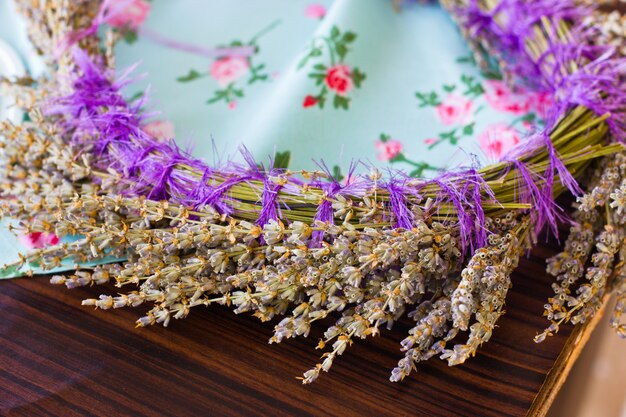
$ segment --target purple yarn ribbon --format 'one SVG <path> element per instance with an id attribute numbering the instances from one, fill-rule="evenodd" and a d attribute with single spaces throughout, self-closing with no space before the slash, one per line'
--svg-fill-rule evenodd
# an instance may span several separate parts
<path id="1" fill-rule="evenodd" d="M 216 58 L 228 56 L 231 57 L 247 57 L 255 53 L 255 47 L 251 45 L 234 47 L 213 48 L 209 48 L 198 45 L 188 43 L 175 40 L 167 37 L 151 29 L 144 27 L 142 27 L 137 30 L 139 35 L 156 43 L 166 47 L 188 53 L 211 58 Z"/>

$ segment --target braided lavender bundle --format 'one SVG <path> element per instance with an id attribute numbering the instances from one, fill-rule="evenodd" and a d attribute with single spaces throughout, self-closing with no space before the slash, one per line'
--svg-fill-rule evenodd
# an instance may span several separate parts
<path id="1" fill-rule="evenodd" d="M 186 317 L 193 306 L 232 305 L 236 313 L 248 312 L 265 322 L 280 317 L 270 343 L 308 334 L 314 321 L 334 317 L 317 348 L 327 349 L 320 363 L 304 373 L 303 382 L 310 383 L 358 338 L 374 337 L 406 314 L 416 322 L 400 345 L 404 355 L 390 376 L 392 381 L 402 380 L 422 361 L 438 355 L 452 366 L 466 361 L 489 339 L 504 306 L 512 275 L 521 254 L 532 246 L 538 233 L 547 226 L 556 233 L 557 224 L 568 217 L 553 199 L 566 190 L 579 196 L 579 208 L 563 253 L 549 261 L 548 271 L 558 278 L 545 312 L 552 324 L 537 340 L 555 332 L 564 321 L 583 322 L 596 312 L 606 294 L 614 290 L 620 299 L 611 325 L 624 335 L 620 317 L 626 303 L 624 227 L 626 216 L 626 165 L 620 140 L 624 138 L 626 98 L 622 83 L 625 61 L 592 42 L 597 29 L 591 24 L 576 24 L 591 11 L 570 1 L 474 0 L 442 0 L 458 21 L 479 57 L 494 55 L 511 79 L 553 93 L 555 104 L 544 130 L 536 132 L 498 164 L 446 173 L 432 179 L 411 178 L 399 171 L 386 177 L 374 169 L 363 175 L 352 169 L 344 182 L 337 181 L 323 164 L 316 172 L 293 171 L 260 164 L 244 149 L 244 163 L 210 167 L 169 142 L 159 142 L 143 131 L 145 97 L 129 103 L 119 91 L 131 78 L 113 79 L 113 46 L 121 34 L 107 30 L 103 43 L 96 36 L 101 8 L 99 1 L 48 0 L 42 7 L 34 0 L 20 6 L 29 19 L 32 41 L 49 58 L 52 78 L 0 83 L 30 113 L 30 120 L 18 126 L 2 121 L 2 213 L 15 221 L 17 230 L 79 237 L 72 242 L 35 250 L 5 268 L 20 268 L 33 263 L 50 270 L 69 258 L 78 265 L 75 275 L 53 277 L 51 282 L 71 287 L 112 282 L 127 292 L 82 302 L 103 309 L 150 304 L 150 311 L 136 322 L 140 327 Z M 84 269 L 79 265 L 110 257 L 126 260 Z M 595 171 L 584 195 L 576 180 L 591 169 Z"/>

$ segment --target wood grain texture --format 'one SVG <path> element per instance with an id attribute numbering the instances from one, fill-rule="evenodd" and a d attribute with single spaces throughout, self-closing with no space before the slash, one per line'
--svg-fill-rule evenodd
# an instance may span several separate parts
<path id="1" fill-rule="evenodd" d="M 509 294 L 506 315 L 501 319 L 492 339 L 474 359 L 464 365 L 450 368 L 437 359 L 419 366 L 418 372 L 400 384 L 388 382 L 389 372 L 401 356 L 399 345 L 408 328 L 408 321 L 376 338 L 356 343 L 312 386 L 303 386 L 295 377 L 316 363 L 319 353 L 313 349 L 322 330 L 319 326 L 307 339 L 292 340 L 278 345 L 267 345 L 273 326 L 249 316 L 238 316 L 222 307 L 196 308 L 187 319 L 173 322 L 168 328 L 157 327 L 136 330 L 133 323 L 142 311 L 130 309 L 103 312 L 80 306 L 80 300 L 106 292 L 115 294 L 114 287 L 95 287 L 72 290 L 50 285 L 46 277 L 17 279 L 0 283 L 0 414 L 10 416 L 58 415 L 63 416 L 185 416 L 286 415 L 309 416 L 331 415 L 414 416 L 522 416 L 526 414 L 568 338 L 571 328 L 537 346 L 531 338 L 547 324 L 541 316 L 544 302 L 550 290 L 543 260 L 557 251 L 555 246 L 543 245 L 522 261 L 513 279 L 514 286 Z"/>

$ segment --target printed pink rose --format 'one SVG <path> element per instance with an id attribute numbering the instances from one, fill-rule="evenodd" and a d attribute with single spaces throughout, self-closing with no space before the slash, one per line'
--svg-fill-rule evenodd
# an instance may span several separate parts
<path id="1" fill-rule="evenodd" d="M 532 110 L 534 110 L 540 117 L 545 118 L 549 114 L 550 110 L 554 103 L 554 98 L 551 93 L 543 92 L 532 94 L 530 102 Z"/>
<path id="2" fill-rule="evenodd" d="M 114 0 L 109 2 L 109 10 L 115 10 L 105 21 L 112 27 L 121 28 L 127 27 L 132 29 L 136 29 L 142 25 L 146 20 L 150 10 L 150 4 L 145 0 Z"/>
<path id="3" fill-rule="evenodd" d="M 396 140 L 391 139 L 386 141 L 376 141 L 375 146 L 378 151 L 379 152 L 377 156 L 379 160 L 384 161 L 390 161 L 402 152 L 403 148 L 402 143 Z"/>
<path id="4" fill-rule="evenodd" d="M 481 133 L 478 138 L 481 147 L 487 156 L 491 158 L 499 159 L 508 151 L 518 144 L 520 140 L 518 133 L 513 129 L 504 124 L 496 124 L 490 126 Z"/>
<path id="5" fill-rule="evenodd" d="M 55 245 L 59 244 L 60 240 L 54 233 L 36 232 L 31 232 L 33 233 L 18 236 L 18 239 L 24 246 L 30 249 L 37 249 L 42 248 L 48 246 Z"/>
<path id="6" fill-rule="evenodd" d="M 168 120 L 158 120 L 146 124 L 143 128 L 144 131 L 154 138 L 161 141 L 166 141 L 174 138 L 175 134 L 174 126 L 172 122 Z"/>
<path id="7" fill-rule="evenodd" d="M 517 115 L 521 115 L 529 112 L 530 108 L 530 101 L 529 96 L 522 91 L 518 93 L 511 91 L 507 85 L 503 82 L 498 80 L 488 80 L 485 84 L 485 99 L 493 108 L 499 111 L 511 113 Z"/>
<path id="8" fill-rule="evenodd" d="M 522 126 L 528 131 L 529 131 L 533 130 L 534 126 L 532 122 L 526 120 L 522 122 Z"/>
<path id="9" fill-rule="evenodd" d="M 307 6 L 305 12 L 305 16 L 312 19 L 323 19 L 326 14 L 326 9 L 324 5 L 317 3 L 312 3 Z"/>
<path id="10" fill-rule="evenodd" d="M 437 115 L 442 123 L 445 125 L 464 124 L 470 121 L 472 117 L 472 113 L 473 105 L 471 101 L 461 96 L 451 94 L 439 105 L 435 108 Z"/>
<path id="11" fill-rule="evenodd" d="M 353 89 L 354 85 L 353 81 L 351 77 L 351 69 L 347 65 L 341 64 L 330 67 L 326 75 L 325 82 L 329 89 L 335 92 L 338 96 L 343 96 L 350 92 Z"/>
<path id="12" fill-rule="evenodd" d="M 239 79 L 247 73 L 249 69 L 249 61 L 244 57 L 223 57 L 214 61 L 210 69 L 210 74 L 217 82 L 220 87 L 226 87 L 231 83 Z"/>
<path id="13" fill-rule="evenodd" d="M 437 141 L 437 139 L 435 138 L 428 138 L 423 140 L 424 144 L 429 145 L 434 145 Z"/>

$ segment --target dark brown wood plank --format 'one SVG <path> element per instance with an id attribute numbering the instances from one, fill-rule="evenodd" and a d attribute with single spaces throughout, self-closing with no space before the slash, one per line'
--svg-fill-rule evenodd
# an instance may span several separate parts
<path id="1" fill-rule="evenodd" d="M 345 355 L 337 360 L 331 371 L 311 386 L 304 386 L 295 378 L 315 363 L 319 353 L 313 348 L 323 329 L 317 328 L 307 340 L 300 339 L 277 345 L 267 345 L 273 326 L 248 316 L 238 316 L 223 307 L 198 308 L 185 320 L 175 321 L 167 328 L 136 329 L 133 322 L 142 312 L 133 309 L 104 312 L 80 306 L 80 300 L 106 292 L 115 294 L 114 287 L 95 287 L 72 290 L 50 285 L 46 277 L 17 279 L 0 283 L 0 414 L 14 416 L 63 415 L 195 416 L 206 415 L 296 415 L 519 416 L 525 415 L 568 338 L 570 328 L 540 345 L 533 344 L 532 337 L 546 325 L 541 316 L 544 302 L 550 291 L 549 278 L 544 271 L 544 259 L 556 251 L 555 246 L 542 245 L 522 262 L 513 279 L 514 285 L 508 297 L 507 310 L 491 340 L 473 360 L 464 365 L 451 368 L 436 359 L 422 365 L 417 373 L 399 385 L 388 381 L 389 372 L 401 356 L 398 344 L 405 336 L 406 323 L 378 338 L 357 342 Z"/>

